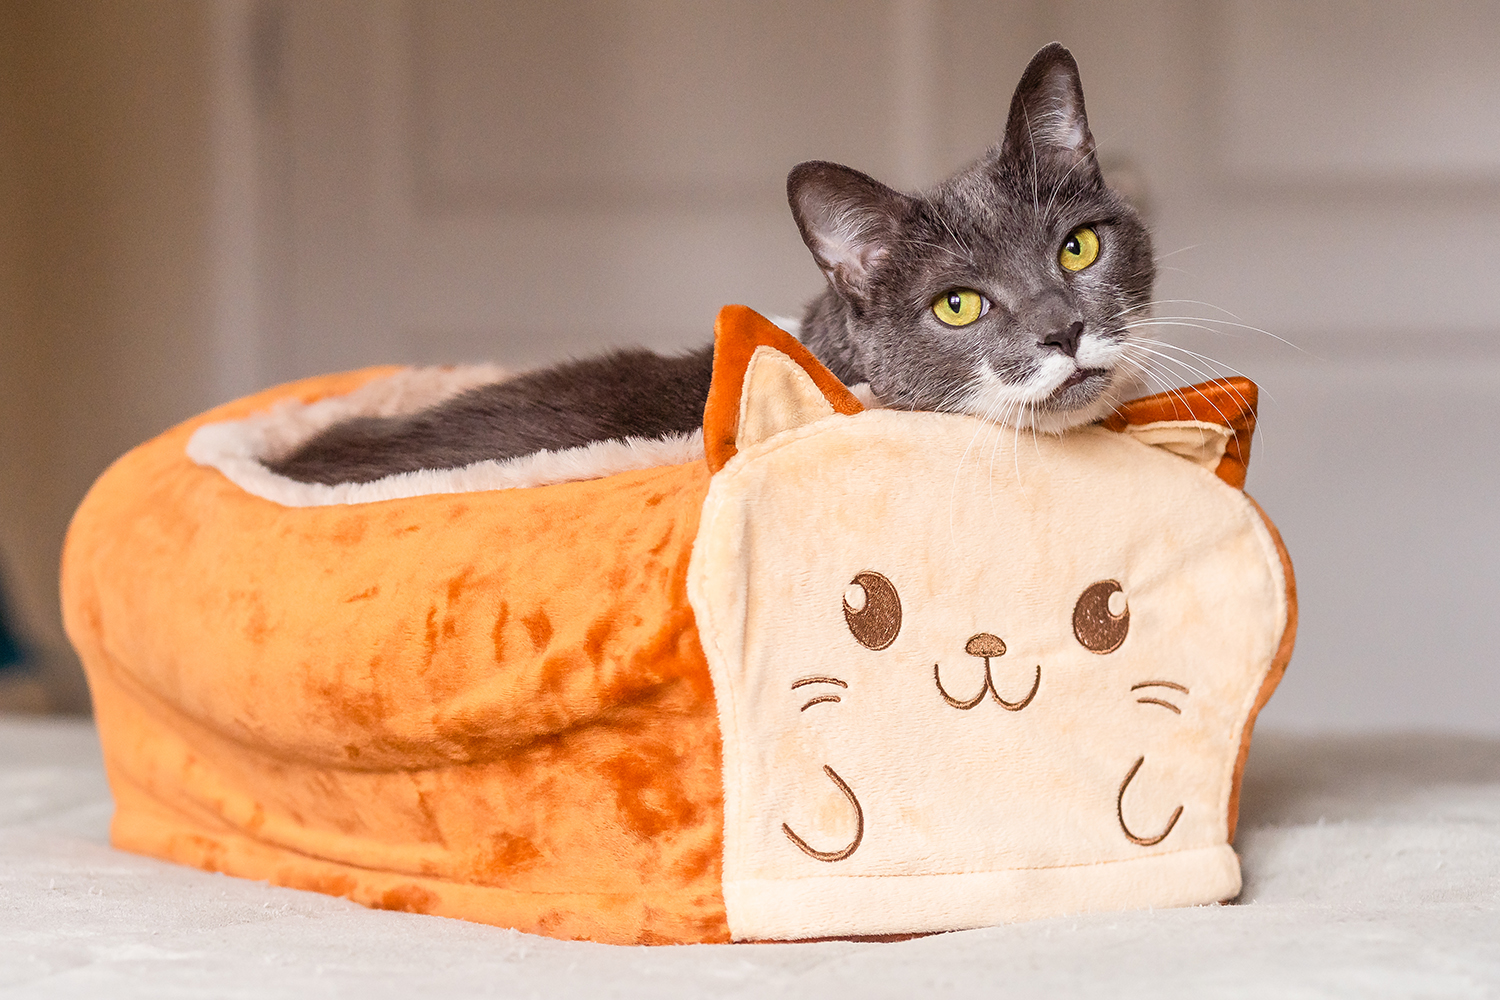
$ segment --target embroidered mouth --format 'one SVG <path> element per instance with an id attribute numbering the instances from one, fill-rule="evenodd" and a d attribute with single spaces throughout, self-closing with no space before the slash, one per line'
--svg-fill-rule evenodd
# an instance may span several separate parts
<path id="1" fill-rule="evenodd" d="M 954 708 L 965 711 L 977 707 L 988 693 L 997 704 L 1006 710 L 1014 712 L 1022 710 L 1030 704 L 1038 692 L 1041 678 L 1041 668 L 1039 664 L 1035 666 L 1035 674 L 1030 690 L 1020 699 L 1016 701 L 1007 700 L 1000 695 L 994 683 L 989 661 L 989 657 L 985 657 L 983 682 L 974 696 L 970 698 L 957 698 L 945 688 L 941 676 L 940 664 L 935 663 L 933 674 L 937 691 L 945 703 Z"/>

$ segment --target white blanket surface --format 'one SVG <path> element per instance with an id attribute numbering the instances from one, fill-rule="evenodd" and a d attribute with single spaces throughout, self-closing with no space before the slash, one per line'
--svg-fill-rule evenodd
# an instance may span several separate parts
<path id="1" fill-rule="evenodd" d="M 115 851 L 106 842 L 111 803 L 92 726 L 85 722 L 0 717 L 0 994 L 9 997 L 578 997 L 739 997 L 893 998 L 965 996 L 1061 998 L 1278 997 L 1500 997 L 1500 742 L 1449 735 L 1258 735 L 1249 761 L 1238 846 L 1246 885 L 1236 905 L 1080 916 L 884 943 L 857 942 L 631 948 L 558 941 L 454 920 L 365 909 L 347 901 L 188 869 Z"/>

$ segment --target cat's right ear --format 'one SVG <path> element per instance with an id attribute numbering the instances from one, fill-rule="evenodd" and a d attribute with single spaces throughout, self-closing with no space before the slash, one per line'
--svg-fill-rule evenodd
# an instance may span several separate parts
<path id="1" fill-rule="evenodd" d="M 862 173 L 842 165 L 821 161 L 800 163 L 789 174 L 787 184 L 789 205 L 803 238 L 823 272 L 839 294 L 857 308 L 866 303 L 872 274 L 893 246 L 901 219 L 911 210 L 911 199 Z"/>
<path id="2" fill-rule="evenodd" d="M 1055 42 L 1038 51 L 1024 72 L 1012 99 L 1002 147 L 1002 156 L 1013 162 L 1036 169 L 1045 167 L 1054 172 L 1059 171 L 1083 181 L 1102 185 L 1103 181 L 1097 162 L 1095 143 L 1088 124 L 1078 65 L 1067 48 Z"/>

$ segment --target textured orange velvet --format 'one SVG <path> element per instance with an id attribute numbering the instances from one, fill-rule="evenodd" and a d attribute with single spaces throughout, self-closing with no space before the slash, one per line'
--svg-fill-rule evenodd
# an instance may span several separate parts
<path id="1" fill-rule="evenodd" d="M 601 480 L 528 489 L 427 496 L 354 506 L 285 508 L 250 495 L 184 456 L 184 445 L 195 426 L 263 409 L 275 399 L 343 393 L 384 372 L 373 370 L 285 386 L 206 414 L 128 453 L 101 477 L 75 516 L 64 557 L 63 598 L 69 632 L 88 670 L 117 811 L 111 837 L 122 848 L 214 870 L 342 895 L 368 905 L 456 916 L 559 936 L 614 942 L 723 940 L 721 746 L 712 688 L 683 582 L 709 473 L 701 463 L 628 473 Z"/>

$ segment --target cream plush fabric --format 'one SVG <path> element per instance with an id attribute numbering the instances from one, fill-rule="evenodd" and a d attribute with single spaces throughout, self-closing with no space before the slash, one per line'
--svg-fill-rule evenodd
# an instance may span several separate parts
<path id="1" fill-rule="evenodd" d="M 1287 582 L 1277 544 L 1252 502 L 1213 473 L 1228 434 L 1203 422 L 1152 422 L 1140 436 L 1092 427 L 1060 438 L 1019 434 L 962 416 L 891 411 L 836 415 L 806 373 L 787 356 L 761 346 L 747 372 L 736 454 L 711 481 L 687 583 L 713 677 L 724 744 L 724 896 L 735 939 L 946 930 L 1074 912 L 1213 902 L 1239 893 L 1240 871 L 1229 842 L 1242 736 L 1276 662 L 1288 621 Z M 1100 582 L 1118 582 L 1106 623 L 1122 633 L 1114 649 L 1086 649 L 1086 592 Z M 889 619 L 861 641 L 859 620 L 866 613 Z"/>

